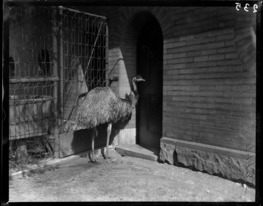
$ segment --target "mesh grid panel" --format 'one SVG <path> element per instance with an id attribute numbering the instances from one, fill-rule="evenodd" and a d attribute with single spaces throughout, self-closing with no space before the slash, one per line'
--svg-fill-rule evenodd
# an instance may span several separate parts
<path id="1" fill-rule="evenodd" d="M 17 140 L 26 138 L 53 135 L 55 131 L 62 131 L 53 129 L 61 126 L 60 120 L 68 120 L 79 95 L 99 86 L 106 86 L 107 46 L 108 39 L 106 18 L 99 16 L 61 7 L 23 6 L 10 6 L 9 30 L 9 100 L 10 104 L 9 111 L 9 140 Z"/>
<path id="2" fill-rule="evenodd" d="M 65 120 L 75 118 L 71 114 L 72 107 L 75 105 L 78 95 L 86 92 L 96 87 L 102 86 L 106 86 L 106 81 L 107 35 L 107 24 L 105 18 L 89 14 L 77 12 L 78 11 L 62 8 L 60 8 L 62 30 L 60 31 L 62 36 L 61 43 L 61 56 L 63 64 L 63 89 L 64 87 L 63 96 L 63 118 Z"/>
<path id="3" fill-rule="evenodd" d="M 9 75 L 10 79 L 9 92 L 9 105 L 10 103 L 9 112 L 10 116 L 9 121 L 10 125 L 9 132 L 10 139 L 16 139 L 44 135 L 48 134 L 50 119 L 54 118 L 53 112 L 54 110 L 54 85 L 58 78 L 53 75 L 53 62 L 52 35 L 51 10 L 43 7 L 28 7 L 16 6 L 10 8 L 9 31 Z"/>

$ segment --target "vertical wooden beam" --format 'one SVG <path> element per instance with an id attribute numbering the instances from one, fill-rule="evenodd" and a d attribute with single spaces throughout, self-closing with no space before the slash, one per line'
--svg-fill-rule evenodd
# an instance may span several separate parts
<path id="1" fill-rule="evenodd" d="M 60 137 L 62 130 L 64 115 L 64 110 L 63 112 L 64 104 L 64 72 L 63 53 L 63 11 L 59 6 L 58 9 L 58 13 L 59 13 L 58 17 L 59 27 L 58 25 L 59 32 L 58 30 L 59 52 L 58 60 L 59 68 L 58 72 L 59 76 L 59 88 L 58 92 L 59 104 L 59 115 L 58 133 L 58 138 L 57 138 L 55 143 L 58 147 L 59 152 L 58 150 L 57 156 L 60 157 Z"/>
<path id="2" fill-rule="evenodd" d="M 108 48 L 108 40 L 109 36 L 108 33 L 109 35 L 108 26 L 108 22 L 107 20 L 105 21 L 106 27 L 106 32 L 105 36 L 106 40 L 106 46 L 105 44 L 106 49 L 105 50 L 106 54 L 105 55 L 106 63 L 105 68 L 106 72 L 105 73 L 106 77 L 105 78 L 106 82 L 106 86 L 110 86 L 109 83 L 110 85 L 109 76 L 109 71 L 110 73 L 109 69 L 109 65 L 108 52 L 109 54 L 108 50 L 109 46 Z"/>
<path id="3" fill-rule="evenodd" d="M 59 91 L 60 107 L 60 111 L 59 109 L 60 115 L 60 120 L 63 120 L 63 109 L 64 101 L 63 97 L 64 89 L 64 72 L 63 55 L 63 11 L 60 7 L 59 9 L 59 72 L 60 84 Z"/>
<path id="4" fill-rule="evenodd" d="M 58 78 L 58 44 L 57 40 L 58 34 L 57 13 L 57 9 L 56 7 L 52 7 L 51 22 L 52 20 L 52 39 L 53 59 L 53 76 L 57 78 Z M 58 92 L 59 88 L 58 81 L 54 81 L 53 95 L 54 101 L 54 107 L 55 109 L 54 114 L 55 122 L 54 131 L 55 143 L 55 147 L 54 149 L 55 153 L 55 157 L 58 158 L 59 156 L 59 126 L 58 122 L 59 118 L 59 114 L 58 110 L 60 106 L 58 103 L 58 97 L 59 99 Z"/>
<path id="5" fill-rule="evenodd" d="M 53 7 L 52 10 L 52 40 L 53 58 L 53 76 L 57 78 L 58 78 L 58 62 L 57 37 L 58 31 L 56 21 L 57 14 L 56 12 L 56 8 Z M 58 117 L 58 111 L 57 113 L 58 105 L 58 81 L 54 81 L 54 88 L 53 93 L 54 101 L 54 105 L 56 109 L 56 111 L 54 112 L 56 120 Z"/>

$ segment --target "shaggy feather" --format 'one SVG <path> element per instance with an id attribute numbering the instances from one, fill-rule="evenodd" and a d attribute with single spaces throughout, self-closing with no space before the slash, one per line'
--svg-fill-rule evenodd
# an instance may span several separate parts
<path id="1" fill-rule="evenodd" d="M 132 91 L 129 97 L 125 99 L 117 98 L 113 91 L 108 87 L 96 87 L 86 94 L 86 96 L 81 97 L 78 102 L 78 107 L 75 121 L 77 125 L 77 128 L 92 128 L 105 123 L 115 123 L 120 120 L 123 121 L 129 118 L 134 108 L 138 98 L 137 94 L 136 97 Z"/>

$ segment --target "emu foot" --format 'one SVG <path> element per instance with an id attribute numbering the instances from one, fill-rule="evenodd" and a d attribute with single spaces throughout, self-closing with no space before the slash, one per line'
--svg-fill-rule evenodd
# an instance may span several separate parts
<path id="1" fill-rule="evenodd" d="M 91 162 L 93 163 L 97 163 L 98 162 L 96 158 L 94 158 L 91 154 L 89 157 Z"/>
<path id="2" fill-rule="evenodd" d="M 91 151 L 89 154 L 90 161 L 93 163 L 97 163 L 98 162 L 97 159 L 98 154 L 93 154 Z"/>
<path id="3" fill-rule="evenodd" d="M 93 155 L 89 155 L 90 160 L 92 163 L 96 163 L 97 161 L 97 160 Z"/>
<path id="4" fill-rule="evenodd" d="M 103 158 L 108 160 L 109 159 L 111 159 L 111 158 L 107 152 L 107 149 L 106 148 L 102 148 L 101 150 L 102 156 L 105 157 Z"/>

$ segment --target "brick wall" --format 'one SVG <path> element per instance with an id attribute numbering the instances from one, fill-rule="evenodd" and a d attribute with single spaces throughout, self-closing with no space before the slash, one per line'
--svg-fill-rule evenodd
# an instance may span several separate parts
<path id="1" fill-rule="evenodd" d="M 163 123 L 163 135 L 167 137 L 241 150 L 244 150 L 255 145 L 255 83 L 256 79 L 255 72 L 255 46 L 253 43 L 253 34 L 254 30 L 252 22 L 255 22 L 255 15 L 241 13 L 239 14 L 232 8 L 192 8 L 175 14 L 172 29 L 173 37 L 164 40 L 164 76 Z M 254 151 L 255 147 L 250 150 Z"/>

